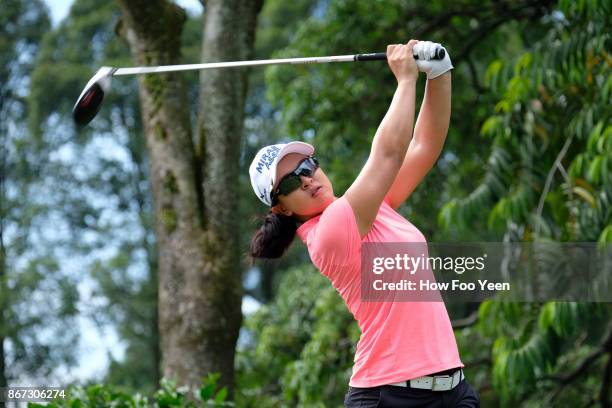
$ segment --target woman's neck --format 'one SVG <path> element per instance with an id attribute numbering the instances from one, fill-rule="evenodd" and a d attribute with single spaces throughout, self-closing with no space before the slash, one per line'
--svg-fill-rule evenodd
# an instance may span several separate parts
<path id="1" fill-rule="evenodd" d="M 302 224 L 310 219 L 318 216 L 321 215 L 324 210 L 320 212 L 320 213 L 312 215 L 302 215 L 295 213 L 294 214 L 294 218 L 296 218 L 298 222 L 298 226 Z M 334 197 L 334 199 L 332 202 L 339 198 L 338 197 Z"/>

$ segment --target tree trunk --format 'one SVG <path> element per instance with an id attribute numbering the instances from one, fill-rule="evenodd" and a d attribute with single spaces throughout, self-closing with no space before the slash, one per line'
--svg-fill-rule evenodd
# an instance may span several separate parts
<path id="1" fill-rule="evenodd" d="M 145 216 L 148 210 L 148 192 L 143 190 L 140 186 L 140 181 L 147 179 L 143 155 L 139 149 L 130 149 L 133 161 L 137 167 L 137 175 L 134 185 L 134 190 L 138 204 L 139 213 L 141 217 L 141 223 L 145 231 L 141 240 L 141 244 L 147 255 L 147 262 L 149 273 L 147 287 L 149 283 L 156 292 L 151 296 L 157 298 L 159 294 L 158 266 L 156 248 L 149 243 L 148 228 L 148 222 Z M 154 369 L 154 373 L 150 373 L 152 382 L 155 388 L 160 387 L 161 373 L 161 356 L 159 326 L 158 309 L 154 310 L 153 318 L 147 321 L 150 326 L 150 331 L 152 334 L 147 340 L 147 344 L 150 350 L 151 365 Z M 123 123 L 127 123 L 124 119 Z"/>
<path id="2" fill-rule="evenodd" d="M 205 257 L 209 262 L 211 279 L 223 284 L 215 288 L 206 285 L 202 288 L 213 302 L 217 314 L 229 318 L 226 322 L 207 321 L 208 329 L 222 334 L 206 345 L 211 355 L 217 356 L 217 366 L 223 367 L 222 376 L 233 378 L 234 348 L 229 349 L 226 344 L 236 344 L 242 319 L 241 306 L 242 291 L 239 240 L 239 219 L 235 216 L 238 212 L 239 158 L 243 126 L 243 115 L 247 89 L 247 69 L 227 69 L 202 71 L 200 78 L 200 108 L 198 122 L 199 141 L 197 150 L 203 154 L 202 164 L 205 220 L 209 238 L 206 242 Z M 250 59 L 252 55 L 257 14 L 261 8 L 263 1 L 219 0 L 208 0 L 206 4 L 203 34 L 202 62 L 242 60 Z"/>
<path id="3" fill-rule="evenodd" d="M 155 214 L 158 251 L 159 295 L 159 315 L 163 376 L 176 378 L 178 384 L 200 387 L 203 376 L 214 371 L 221 374 L 220 384 L 233 388 L 234 351 L 241 322 L 241 272 L 237 244 L 238 229 L 236 220 L 239 153 L 246 86 L 246 71 L 225 70 L 212 72 L 202 78 L 203 102 L 200 108 L 200 146 L 196 154 L 190 127 L 188 100 L 181 73 L 144 75 L 139 77 L 139 93 L 148 152 Z M 163 0 L 121 0 L 123 18 L 118 27 L 118 33 L 127 40 L 135 65 L 157 65 L 180 63 L 180 35 L 187 15 L 180 7 Z M 261 7 L 261 1 L 207 1 L 205 7 L 203 58 L 247 57 L 251 53 L 257 12 Z"/>

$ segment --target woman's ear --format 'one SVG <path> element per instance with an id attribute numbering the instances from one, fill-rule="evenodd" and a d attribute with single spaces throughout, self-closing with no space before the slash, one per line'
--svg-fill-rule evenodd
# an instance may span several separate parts
<path id="1" fill-rule="evenodd" d="M 292 216 L 293 213 L 282 206 L 280 203 L 275 206 L 271 208 L 271 211 L 276 214 L 279 214 L 287 216 Z"/>

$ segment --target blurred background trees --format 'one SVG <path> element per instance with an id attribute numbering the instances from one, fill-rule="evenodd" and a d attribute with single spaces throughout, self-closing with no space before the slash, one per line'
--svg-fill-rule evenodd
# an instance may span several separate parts
<path id="1" fill-rule="evenodd" d="M 328 55 L 383 51 L 386 44 L 416 38 L 442 42 L 453 59 L 453 112 L 446 146 L 435 168 L 399 210 L 433 242 L 472 241 L 591 241 L 607 245 L 612 239 L 612 130 L 609 104 L 612 88 L 608 1 L 381 1 L 346 0 L 289 2 L 266 0 L 258 19 L 253 58 Z M 75 315 L 94 320 L 101 327 L 114 326 L 126 347 L 124 359 L 112 362 L 102 382 L 133 392 L 151 393 L 159 386 L 161 357 L 157 318 L 158 258 L 148 160 L 136 80 L 115 80 L 100 115 L 86 129 L 74 130 L 70 121 L 71 106 L 88 79 L 100 65 L 131 66 L 128 45 L 114 33 L 121 14 L 117 3 L 75 0 L 68 17 L 52 29 L 42 3 L 11 0 L 0 11 L 2 25 L 0 99 L 2 147 L 0 203 L 1 349 L 7 378 L 45 377 L 56 364 L 75 365 Z M 448 305 L 468 380 L 480 390 L 483 406 L 609 406 L 612 373 L 610 304 L 557 302 L 507 303 L 488 301 L 481 304 Z M 241 263 L 246 303 L 261 305 L 243 321 L 236 359 L 236 402 L 238 406 L 342 406 L 359 331 L 338 295 L 311 264 L 303 245 L 297 241 L 283 260 L 258 263 L 253 269 Z M 241 226 L 238 246 L 244 253 L 264 209 L 252 195 L 247 169 L 253 155 L 264 144 L 297 139 L 313 143 L 338 196 L 350 185 L 368 154 L 371 141 L 395 88 L 386 64 L 374 63 L 274 67 L 250 70 L 239 161 L 238 219 Z M 200 60 L 202 15 L 189 15 L 181 33 L 181 63 Z M 199 75 L 186 73 L 187 106 L 193 126 L 198 122 Z"/>
<path id="2" fill-rule="evenodd" d="M 6 386 L 18 374 L 26 374 L 30 377 L 48 376 L 58 364 L 75 364 L 76 357 L 69 348 L 79 338 L 73 324 L 77 313 L 75 306 L 77 298 L 76 280 L 67 275 L 61 268 L 62 261 L 49 243 L 54 240 L 48 226 L 41 220 L 44 216 L 51 220 L 55 211 L 53 203 L 45 199 L 45 174 L 41 159 L 41 146 L 29 134 L 26 126 L 29 113 L 27 102 L 35 55 L 40 51 L 42 37 L 51 25 L 46 10 L 40 1 L 23 2 L 10 0 L 2 3 L 0 10 L 0 387 Z"/>
<path id="3" fill-rule="evenodd" d="M 29 117 L 30 137 L 40 141 L 43 173 L 48 175 L 49 193 L 47 198 L 62 216 L 56 221 L 57 229 L 66 228 L 68 237 L 55 245 L 77 260 L 78 280 L 84 287 L 80 290 L 79 313 L 94 323 L 100 329 L 111 326 L 115 327 L 126 347 L 125 361 L 115 362 L 112 356 L 106 378 L 114 383 L 149 392 L 154 390 L 159 379 L 160 356 L 157 317 L 157 259 L 147 157 L 144 148 L 144 138 L 137 98 L 137 82 L 115 82 L 112 92 L 107 96 L 108 108 L 100 112 L 100 119 L 92 128 L 74 129 L 70 121 L 73 95 L 101 64 L 130 65 L 128 49 L 113 32 L 120 14 L 117 4 L 109 3 L 103 4 L 93 1 L 74 2 L 68 17 L 43 37 L 29 96 L 30 113 Z"/>

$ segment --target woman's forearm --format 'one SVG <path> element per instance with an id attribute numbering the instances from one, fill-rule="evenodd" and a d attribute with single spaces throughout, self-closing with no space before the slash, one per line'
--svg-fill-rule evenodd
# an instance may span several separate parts
<path id="1" fill-rule="evenodd" d="M 449 127 L 451 108 L 451 72 L 449 71 L 438 77 L 427 81 L 423 102 L 415 126 L 413 143 L 418 144 L 423 149 L 435 156 L 434 161 L 438 157 L 443 147 Z"/>
<path id="2" fill-rule="evenodd" d="M 414 123 L 416 78 L 413 80 L 406 80 L 399 82 L 392 101 L 389 108 L 376 133 L 372 145 L 372 155 L 382 155 L 386 157 L 396 157 L 400 165 L 410 144 Z"/>

